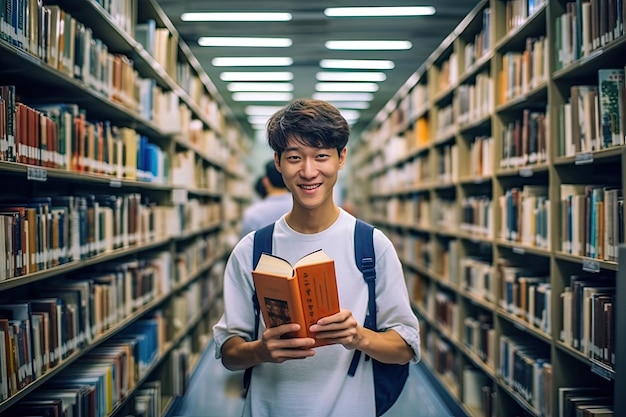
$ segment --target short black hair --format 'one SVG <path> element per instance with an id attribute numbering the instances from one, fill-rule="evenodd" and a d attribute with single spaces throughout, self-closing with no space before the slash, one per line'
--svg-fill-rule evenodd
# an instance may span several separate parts
<path id="1" fill-rule="evenodd" d="M 338 109 L 326 101 L 310 99 L 296 99 L 275 113 L 267 122 L 267 132 L 268 144 L 280 157 L 287 147 L 290 140 L 295 140 L 305 145 L 323 149 L 336 148 L 339 154 L 345 147 L 348 141 L 350 133 L 349 125 Z"/>
<path id="2" fill-rule="evenodd" d="M 257 193 L 262 199 L 266 197 L 267 195 L 267 190 L 264 184 L 263 180 L 264 176 L 260 176 L 255 183 L 255 184 L 254 188 Z"/>
<path id="3" fill-rule="evenodd" d="M 273 160 L 266 162 L 265 169 L 265 176 L 269 181 L 272 186 L 276 188 L 286 188 L 282 175 L 276 168 L 275 164 Z"/>

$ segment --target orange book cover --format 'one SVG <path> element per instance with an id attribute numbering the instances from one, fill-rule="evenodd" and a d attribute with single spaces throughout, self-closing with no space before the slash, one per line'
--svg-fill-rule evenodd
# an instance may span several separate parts
<path id="1" fill-rule="evenodd" d="M 427 146 L 430 140 L 429 126 L 428 117 L 420 117 L 415 124 L 415 141 L 417 148 L 419 148 Z"/>
<path id="2" fill-rule="evenodd" d="M 309 327 L 321 318 L 339 312 L 339 302 L 334 261 L 320 249 L 303 257 L 292 266 L 289 262 L 279 257 L 265 253 L 262 254 L 256 268 L 252 273 L 261 312 L 265 323 L 268 328 L 273 327 L 286 323 L 298 323 L 301 327 L 300 331 L 288 334 L 287 337 L 315 337 L 309 331 Z M 314 347 L 323 346 L 325 342 L 321 340 L 316 343 Z"/>

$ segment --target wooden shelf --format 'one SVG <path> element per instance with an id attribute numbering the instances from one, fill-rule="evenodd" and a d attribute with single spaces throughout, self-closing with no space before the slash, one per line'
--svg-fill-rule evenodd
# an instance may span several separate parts
<path id="1" fill-rule="evenodd" d="M 16 145 L 3 137 L 0 141 L 0 178 L 4 183 L 1 203 L 21 207 L 41 197 L 74 197 L 72 209 L 43 204 L 34 211 L 2 223 L 3 242 L 2 273 L 0 306 L 14 304 L 29 306 L 28 301 L 45 297 L 54 301 L 51 311 L 58 311 L 63 328 L 51 328 L 48 320 L 28 333 L 31 338 L 54 334 L 56 364 L 42 372 L 35 360 L 15 359 L 22 370 L 13 372 L 16 380 L 12 395 L 0 402 L 0 415 L 13 415 L 14 406 L 85 363 L 86 357 L 116 343 L 134 343 L 128 330 L 149 318 L 159 325 L 158 340 L 152 340 L 156 358 L 147 364 L 139 357 L 141 349 L 128 349 L 125 365 L 135 363 L 141 370 L 135 385 L 118 398 L 107 417 L 135 414 L 136 393 L 153 381 L 160 381 L 162 398 L 156 398 L 166 413 L 174 403 L 174 370 L 181 367 L 172 353 L 180 348 L 188 358 L 188 369 L 177 376 L 181 383 L 193 372 L 210 336 L 211 327 L 221 311 L 223 261 L 232 249 L 229 245 L 238 225 L 237 215 L 251 201 L 244 196 L 249 177 L 242 157 L 252 144 L 179 34 L 154 0 L 137 0 L 127 16 L 117 9 L 114 16 L 96 0 L 55 2 L 68 19 L 60 24 L 85 29 L 65 38 L 77 56 L 67 57 L 65 71 L 49 65 L 42 46 L 12 39 L 9 31 L 0 34 L 1 86 L 15 86 L 15 102 L 28 107 L 39 119 L 38 106 L 62 103 L 85 114 L 85 125 L 94 129 L 79 138 L 79 119 L 69 113 L 54 123 L 58 140 L 65 148 L 35 136 L 34 124 L 51 123 L 53 116 L 18 125 L 13 133 Z M 143 24 L 148 16 L 156 19 L 157 27 L 168 31 L 173 40 L 169 65 L 162 65 L 133 37 L 136 24 Z M 140 112 L 141 86 L 146 79 L 173 104 L 172 127 L 158 122 L 158 104 L 150 116 Z M 132 179 L 134 170 L 142 169 L 148 158 L 139 145 L 133 147 L 135 138 L 138 144 L 146 139 L 160 157 L 158 183 Z M 190 133 L 180 128 L 193 122 L 212 137 L 210 144 L 191 145 Z M 194 170 L 184 177 L 175 171 L 179 151 L 186 150 Z M 72 169 L 50 168 L 66 164 L 47 164 L 47 152 L 71 161 Z M 95 55 L 101 64 L 110 63 L 110 78 L 96 76 Z M 112 77 L 117 56 L 122 54 L 127 76 Z M 184 73 L 197 80 L 197 92 L 186 91 L 190 83 L 177 78 Z M 54 7 L 25 1 L 30 16 L 40 15 L 39 7 Z M 6 127 L 7 115 L 18 114 L 16 108 L 7 107 L 0 124 Z M 124 168 L 118 176 L 106 175 L 109 165 Z M 110 145 L 118 129 L 130 135 Z M 116 362 L 116 372 L 130 376 L 131 371 Z M 129 84 L 132 78 L 132 94 L 113 83 Z M 30 366 L 33 370 L 32 381 L 21 377 Z M 24 339 L 36 357 L 36 342 Z M 20 276 L 23 270 L 40 270 Z M 225 213 L 226 199 L 232 212 Z M 101 243 L 113 238 L 112 246 Z M 81 61 L 81 57 L 91 57 L 92 61 Z M 3 105 L 9 105 L 5 92 Z"/>
<path id="2" fill-rule="evenodd" d="M 529 415 L 540 417 L 542 408 L 547 407 L 553 416 L 559 413 L 558 388 L 590 381 L 601 385 L 615 397 L 614 409 L 626 414 L 618 399 L 626 386 L 619 373 L 602 363 L 593 360 L 557 339 L 564 313 L 561 295 L 570 284 L 570 276 L 613 277 L 620 274 L 619 262 L 567 254 L 562 251 L 561 186 L 567 184 L 616 187 L 626 194 L 626 144 L 570 156 L 559 155 L 565 147 L 562 116 L 572 86 L 597 84 L 599 68 L 626 68 L 626 33 L 561 69 L 556 69 L 560 58 L 557 21 L 567 9 L 565 0 L 546 0 L 529 16 L 518 16 L 519 25 L 507 32 L 507 0 L 482 0 L 414 75 L 415 88 L 422 88 L 430 94 L 414 105 L 429 119 L 429 138 L 421 138 L 427 145 L 419 149 L 420 165 L 419 178 L 430 178 L 405 189 L 387 189 L 381 185 L 391 184 L 400 172 L 398 167 L 384 166 L 371 172 L 368 180 L 377 185 L 375 190 L 368 189 L 368 182 L 360 182 L 356 193 L 363 196 L 363 218 L 387 226 L 400 246 L 409 283 L 415 283 L 422 305 L 416 309 L 425 326 L 425 338 L 442 339 L 456 350 L 455 361 L 473 366 L 492 380 L 498 393 L 496 408 L 498 415 Z M 505 359 L 500 358 L 499 342 L 506 340 L 545 347 L 551 367 L 552 377 L 546 379 L 549 403 L 530 402 L 499 375 Z M 488 292 L 493 297 L 508 297 L 504 287 L 507 273 L 540 277 L 550 301 L 548 323 L 549 333 L 501 307 L 506 300 L 489 301 L 465 287 L 470 280 L 485 280 L 476 291 Z M 457 99 L 461 88 L 477 88 L 477 74 L 489 74 L 493 89 L 487 97 L 497 105 L 488 116 L 473 121 L 437 126 L 440 109 L 452 106 L 455 116 L 467 114 Z M 459 342 L 466 317 L 475 317 L 478 311 L 492 318 L 495 337 L 494 369 L 487 367 L 470 348 Z M 549 219 L 547 229 L 541 232 L 540 247 L 502 239 L 506 208 L 513 205 L 511 189 L 519 189 L 520 207 L 507 213 L 514 220 L 508 227 L 520 225 L 519 236 L 527 224 Z M 390 121 L 403 119 L 391 113 L 388 120 L 381 119 L 371 123 L 366 132 L 369 148 L 355 150 L 363 153 L 361 161 L 384 150 Z M 536 39 L 547 39 L 536 48 L 544 48 L 544 54 L 529 57 L 533 63 L 543 61 L 536 74 L 530 72 L 526 83 L 502 84 L 524 61 L 523 54 Z M 530 148 L 530 125 L 524 130 L 524 118 L 537 111 L 534 128 L 541 129 L 547 147 L 524 154 L 514 152 Z M 541 213 L 542 218 L 529 216 L 523 202 L 525 186 L 545 186 L 545 193 L 536 198 L 542 203 L 529 208 L 534 213 Z M 620 355 L 624 347 L 625 329 L 616 315 L 615 354 Z M 452 305 L 444 305 L 445 325 L 427 313 L 441 302 L 442 292 Z M 613 308 L 626 303 L 623 280 L 616 279 L 617 293 Z M 524 92 L 503 103 L 498 103 L 505 87 Z M 486 32 L 491 39 L 487 49 L 479 51 L 474 44 Z M 459 377 L 458 387 L 449 390 L 458 401 L 464 385 Z M 545 156 L 545 162 L 527 163 L 538 152 Z M 489 16 L 490 27 L 483 33 L 483 13 Z M 418 150 L 397 157 L 407 162 Z M 458 275 L 443 279 L 434 270 Z M 354 165 L 355 172 L 367 166 L 366 161 Z M 503 67 L 519 58 L 518 67 Z M 443 384 L 445 377 L 433 371 Z M 481 169 L 485 174 L 468 175 Z M 478 412 L 464 407 L 467 414 Z M 518 133 L 510 128 L 520 125 Z"/>

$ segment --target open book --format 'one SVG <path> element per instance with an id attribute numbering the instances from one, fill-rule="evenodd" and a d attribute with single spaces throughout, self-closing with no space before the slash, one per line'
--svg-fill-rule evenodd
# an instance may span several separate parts
<path id="1" fill-rule="evenodd" d="M 256 268 L 252 273 L 262 316 L 268 328 L 287 323 L 298 323 L 301 327 L 299 331 L 287 334 L 287 337 L 314 337 L 309 331 L 309 327 L 316 323 L 319 319 L 339 312 L 339 302 L 335 271 L 334 260 L 330 258 L 320 249 L 305 256 L 296 262 L 293 267 L 288 261 L 274 255 L 263 253 L 260 258 Z M 328 343 L 320 339 L 314 347 L 321 346 Z"/>

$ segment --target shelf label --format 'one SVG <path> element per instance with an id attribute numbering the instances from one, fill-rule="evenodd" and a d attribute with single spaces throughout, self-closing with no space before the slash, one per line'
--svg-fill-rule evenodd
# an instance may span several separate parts
<path id="1" fill-rule="evenodd" d="M 172 202 L 175 204 L 183 204 L 187 203 L 188 199 L 188 193 L 186 189 L 175 189 L 173 190 L 172 191 Z"/>
<path id="2" fill-rule="evenodd" d="M 522 177 L 527 178 L 533 176 L 534 173 L 532 168 L 523 168 L 519 170 L 519 175 Z"/>
<path id="3" fill-rule="evenodd" d="M 593 163 L 593 154 L 590 152 L 583 152 L 585 153 L 580 153 L 576 154 L 575 159 L 575 165 L 580 165 L 589 164 Z"/>
<path id="4" fill-rule="evenodd" d="M 47 181 L 47 170 L 43 168 L 38 167 L 28 166 L 27 169 L 27 178 L 28 180 L 44 182 Z"/>
<path id="5" fill-rule="evenodd" d="M 581 57 L 578 61 L 577 65 L 582 65 L 587 62 L 597 58 L 600 55 L 604 52 L 604 48 L 600 48 L 598 49 L 597 49 L 593 52 L 585 56 Z"/>
<path id="6" fill-rule="evenodd" d="M 116 179 L 112 179 L 109 184 L 111 188 L 121 188 L 122 184 L 122 182 L 121 181 Z"/>
<path id="7" fill-rule="evenodd" d="M 582 266 L 583 271 L 588 272 L 596 273 L 600 272 L 600 264 L 598 261 L 585 259 Z"/>
<path id="8" fill-rule="evenodd" d="M 523 95 L 519 95 L 514 98 L 513 98 L 506 102 L 506 104 L 510 105 L 527 101 L 527 95 L 525 94 L 521 94 Z"/>
<path id="9" fill-rule="evenodd" d="M 613 372 L 610 370 L 594 362 L 592 362 L 591 367 L 591 372 L 592 372 L 610 382 L 613 378 Z"/>
<path id="10" fill-rule="evenodd" d="M 524 255 L 525 254 L 525 250 L 523 248 L 517 247 L 513 247 L 512 250 L 515 253 L 520 255 Z"/>

